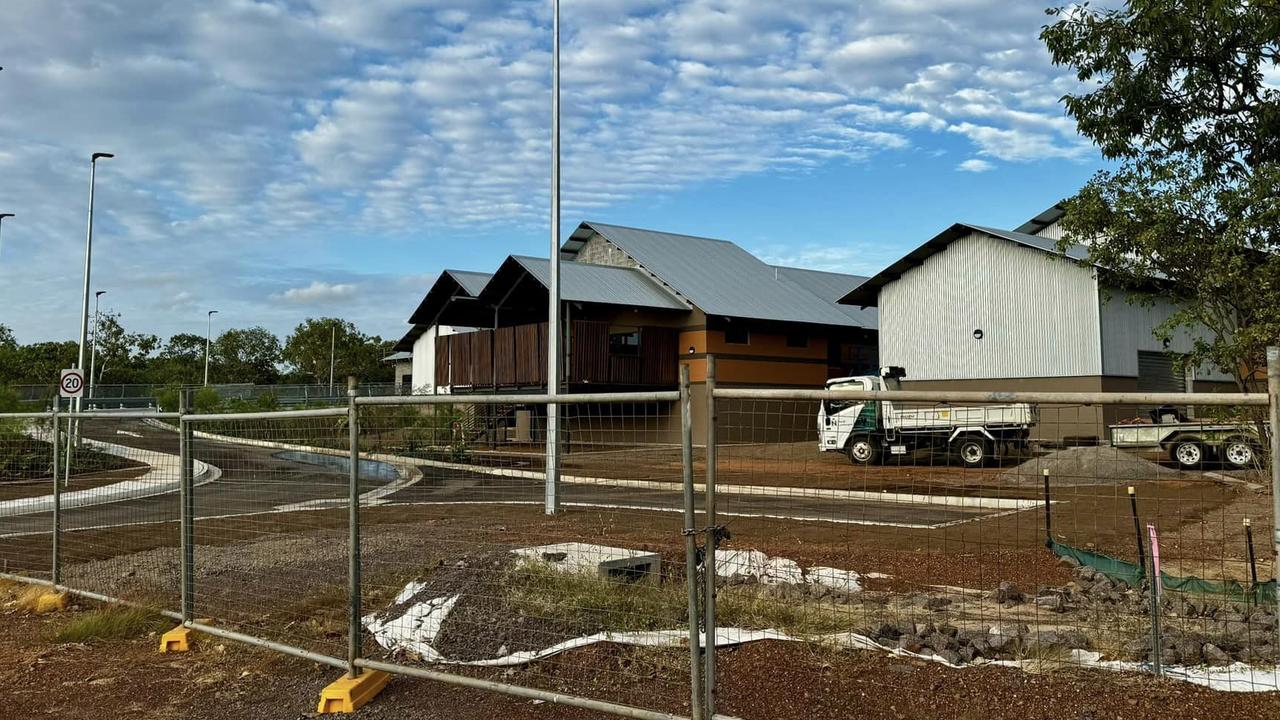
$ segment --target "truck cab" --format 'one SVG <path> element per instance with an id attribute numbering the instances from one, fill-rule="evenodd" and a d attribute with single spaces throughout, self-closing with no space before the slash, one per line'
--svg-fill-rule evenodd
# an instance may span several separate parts
<path id="1" fill-rule="evenodd" d="M 900 406 L 889 400 L 855 400 L 825 399 L 820 405 L 818 419 L 819 451 L 845 453 L 854 464 L 871 464 L 886 455 L 905 456 L 921 449 L 950 451 L 968 467 L 981 467 L 990 459 L 1025 446 L 1037 419 L 1036 409 L 1026 404 L 959 406 L 941 403 Z M 905 370 L 899 367 L 885 367 L 879 376 L 836 377 L 826 383 L 826 390 L 847 390 L 871 392 L 900 390 Z"/>

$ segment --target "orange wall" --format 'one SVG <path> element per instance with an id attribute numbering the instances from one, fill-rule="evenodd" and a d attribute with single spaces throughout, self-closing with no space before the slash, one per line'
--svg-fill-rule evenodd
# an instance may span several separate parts
<path id="1" fill-rule="evenodd" d="M 715 355 L 717 362 L 717 382 L 724 384 L 753 385 L 779 385 L 821 387 L 827 379 L 827 337 L 812 335 L 806 348 L 786 347 L 786 335 L 758 332 L 752 332 L 747 345 L 724 343 L 724 333 L 718 330 L 690 329 L 681 332 L 679 340 L 681 363 L 690 366 L 690 382 L 701 383 L 706 381 L 706 354 Z"/>

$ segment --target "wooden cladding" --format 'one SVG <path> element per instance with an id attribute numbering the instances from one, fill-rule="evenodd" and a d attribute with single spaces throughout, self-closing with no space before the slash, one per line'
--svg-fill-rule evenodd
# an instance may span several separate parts
<path id="1" fill-rule="evenodd" d="M 546 378 L 547 328 L 546 322 L 442 336 L 436 342 L 436 384 L 466 387 L 544 387 Z M 637 354 L 614 354 L 610 352 L 610 325 L 603 322 L 573 321 L 569 338 L 569 355 L 565 370 L 567 382 L 572 385 L 633 386 L 674 387 L 678 382 L 678 332 L 673 328 L 640 327 L 640 342 Z"/>

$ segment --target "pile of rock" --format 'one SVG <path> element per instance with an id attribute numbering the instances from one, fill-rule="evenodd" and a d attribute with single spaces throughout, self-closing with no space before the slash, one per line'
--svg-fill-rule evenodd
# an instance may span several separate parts
<path id="1" fill-rule="evenodd" d="M 883 645 L 928 657 L 935 656 L 953 665 L 970 663 L 980 659 L 995 660 L 1014 660 L 1028 657 L 1067 653 L 1073 649 L 1089 649 L 1092 643 L 1085 634 L 1075 631 L 1053 630 L 1032 631 L 1026 624 L 1001 624 L 971 628 L 961 628 L 948 624 L 900 622 L 883 624 L 876 628 L 864 631 L 870 638 Z"/>

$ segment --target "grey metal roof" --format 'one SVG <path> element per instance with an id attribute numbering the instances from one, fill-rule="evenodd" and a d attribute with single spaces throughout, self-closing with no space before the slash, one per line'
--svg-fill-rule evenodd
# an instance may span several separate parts
<path id="1" fill-rule="evenodd" d="M 1066 212 L 1060 203 L 1055 205 L 1047 209 L 1016 228 L 1015 232 L 1030 234 L 1034 235 L 1063 217 Z"/>
<path id="2" fill-rule="evenodd" d="M 492 273 L 470 271 L 452 270 L 445 270 L 444 272 L 450 275 L 467 294 L 473 297 L 478 296 L 486 284 L 492 277 Z"/>
<path id="3" fill-rule="evenodd" d="M 689 310 L 689 305 L 653 281 L 642 272 L 637 269 L 561 261 L 561 296 L 563 301 L 582 302 L 662 309 Z M 549 284 L 549 263 L 548 259 L 523 256 L 512 256 L 511 260 L 517 262 L 534 278 L 545 287 Z"/>
<path id="4" fill-rule="evenodd" d="M 384 362 L 399 362 L 412 360 L 413 355 L 411 351 L 397 351 L 381 359 Z"/>
<path id="5" fill-rule="evenodd" d="M 794 276 L 790 277 L 728 241 L 584 221 L 563 248 L 573 254 L 596 232 L 608 239 L 655 277 L 707 314 L 748 319 L 795 322 L 846 327 L 864 326 L 826 299 L 803 286 Z"/>
<path id="6" fill-rule="evenodd" d="M 1062 256 L 1079 261 L 1088 262 L 1088 251 L 1086 247 L 1075 244 L 1067 246 L 1064 253 L 1058 250 L 1057 241 L 1035 235 L 963 223 L 956 223 L 840 298 L 839 303 L 862 307 L 873 307 L 877 305 L 879 292 L 882 287 L 896 280 L 909 269 L 919 266 L 929 257 L 940 252 L 957 240 L 976 231 L 1053 255 Z"/>
<path id="7" fill-rule="evenodd" d="M 874 308 L 862 308 L 850 305 L 835 304 L 843 297 L 866 281 L 868 277 L 848 274 L 782 266 L 773 266 L 785 277 L 792 280 L 833 304 L 862 327 L 871 329 L 878 328 L 878 311 Z"/>

